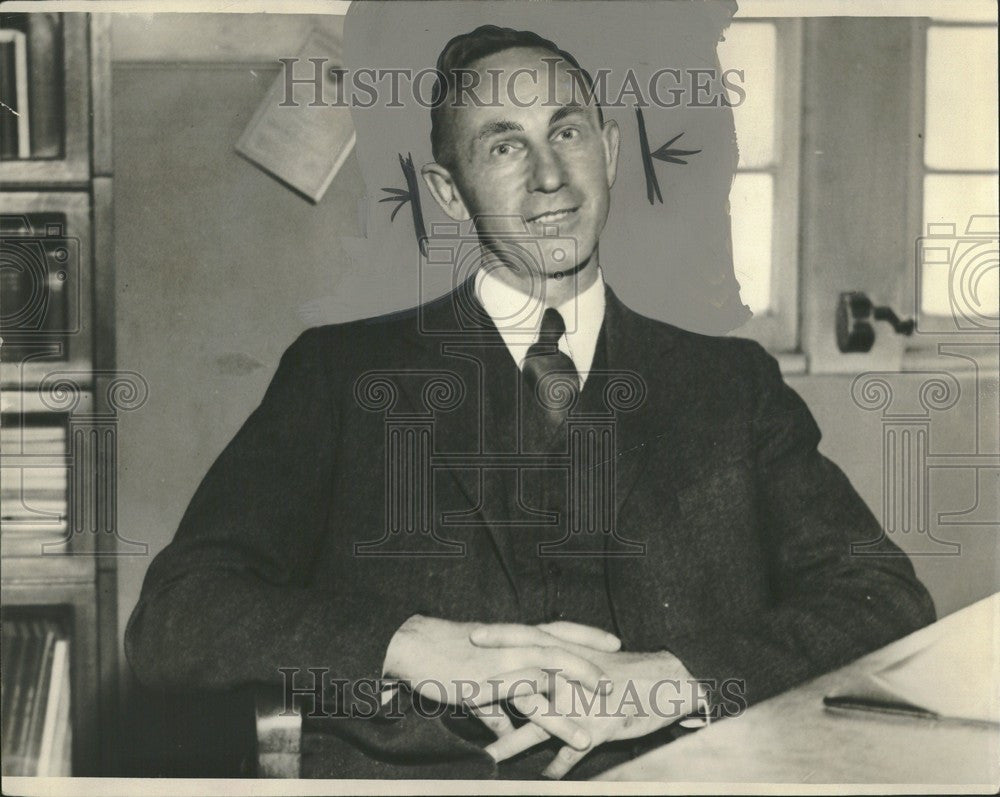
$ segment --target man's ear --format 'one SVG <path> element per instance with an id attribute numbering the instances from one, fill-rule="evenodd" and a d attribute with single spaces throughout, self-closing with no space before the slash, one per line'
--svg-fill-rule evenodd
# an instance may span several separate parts
<path id="1" fill-rule="evenodd" d="M 470 215 L 456 185 L 453 177 L 447 168 L 436 162 L 425 164 L 421 169 L 421 173 L 428 188 L 438 204 L 450 218 L 456 221 L 464 221 L 469 219 Z"/>
<path id="2" fill-rule="evenodd" d="M 609 119 L 604 123 L 601 133 L 604 149 L 608 187 L 613 186 L 616 178 L 620 145 L 620 129 L 615 120 Z"/>

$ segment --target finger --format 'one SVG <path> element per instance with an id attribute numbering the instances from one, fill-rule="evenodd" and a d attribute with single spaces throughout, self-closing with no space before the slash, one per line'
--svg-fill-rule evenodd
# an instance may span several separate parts
<path id="1" fill-rule="evenodd" d="M 556 756 L 553 760 L 542 773 L 543 777 L 554 779 L 561 779 L 578 763 L 588 754 L 589 750 L 578 750 L 567 746 L 560 749 Z"/>
<path id="2" fill-rule="evenodd" d="M 470 641 L 475 645 L 481 647 L 511 647 L 549 645 L 553 642 L 552 637 L 535 626 L 509 623 L 482 624 L 470 632 Z"/>
<path id="3" fill-rule="evenodd" d="M 549 734 L 539 726 L 530 722 L 502 737 L 485 748 L 495 761 L 500 762 L 512 757 L 550 738 Z"/>
<path id="4" fill-rule="evenodd" d="M 493 688 L 490 696 L 484 695 L 478 702 L 469 701 L 476 705 L 482 705 L 502 699 L 510 700 L 516 697 L 538 693 L 546 694 L 555 691 L 561 679 L 574 686 L 578 684 L 591 691 L 600 694 L 609 692 L 613 684 L 600 667 L 558 648 L 537 649 L 533 656 L 538 665 L 502 673 L 486 680 Z"/>
<path id="5" fill-rule="evenodd" d="M 550 736 L 557 737 L 567 744 L 578 749 L 587 749 L 591 744 L 591 738 L 584 726 L 569 717 L 559 713 L 555 710 L 552 702 L 543 695 L 533 695 L 532 696 L 517 698 L 511 701 L 515 708 L 531 722 L 542 728 Z"/>
<path id="6" fill-rule="evenodd" d="M 560 640 L 606 652 L 615 652 L 621 649 L 621 640 L 616 636 L 599 628 L 566 621 L 556 621 L 551 623 L 540 624 L 536 627 Z"/>
<path id="7" fill-rule="evenodd" d="M 491 687 L 490 693 L 482 695 L 476 705 L 485 705 L 489 703 L 504 700 L 509 701 L 517 697 L 549 692 L 555 688 L 557 682 L 556 678 L 537 667 L 526 667 L 521 669 L 505 672 L 490 678 L 486 681 Z"/>
<path id="8" fill-rule="evenodd" d="M 539 668 L 550 672 L 555 670 L 558 675 L 570 682 L 578 683 L 590 690 L 599 693 L 605 693 L 609 691 L 612 685 L 611 680 L 601 667 L 585 658 L 570 652 L 558 646 L 550 646 L 536 649 L 537 658 L 536 663 Z"/>
<path id="9" fill-rule="evenodd" d="M 498 737 L 502 737 L 514 732 L 515 728 L 509 717 L 498 704 L 493 704 L 485 707 L 472 707 L 472 711 L 483 723 L 488 728 Z"/>

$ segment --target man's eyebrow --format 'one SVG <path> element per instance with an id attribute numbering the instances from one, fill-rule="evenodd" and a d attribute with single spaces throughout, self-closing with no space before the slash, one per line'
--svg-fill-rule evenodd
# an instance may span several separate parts
<path id="1" fill-rule="evenodd" d="M 476 138 L 480 140 L 498 134 L 515 131 L 523 131 L 523 127 L 519 124 L 515 122 L 507 120 L 497 120 L 485 124 L 480 130 Z"/>
<path id="2" fill-rule="evenodd" d="M 587 107 L 578 103 L 570 103 L 557 109 L 550 118 L 549 124 L 554 125 L 571 115 L 578 113 L 586 113 Z"/>

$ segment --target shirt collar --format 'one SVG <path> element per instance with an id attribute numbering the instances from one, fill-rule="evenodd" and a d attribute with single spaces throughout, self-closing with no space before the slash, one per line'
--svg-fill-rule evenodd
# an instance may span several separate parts
<path id="1" fill-rule="evenodd" d="M 522 367 L 528 348 L 538 339 L 543 311 L 548 306 L 543 296 L 529 296 L 504 282 L 489 270 L 481 267 L 475 276 L 475 292 L 496 327 L 518 367 Z M 559 349 L 571 357 L 580 376 L 581 386 L 586 379 L 593 362 L 598 338 L 605 311 L 605 287 L 602 271 L 598 268 L 597 277 L 591 286 L 556 307 L 565 321 L 566 333 L 559 341 Z"/>

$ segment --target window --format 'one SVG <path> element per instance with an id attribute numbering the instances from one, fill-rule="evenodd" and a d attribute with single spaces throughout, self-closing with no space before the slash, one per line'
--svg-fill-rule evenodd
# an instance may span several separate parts
<path id="1" fill-rule="evenodd" d="M 745 100 L 733 109 L 740 159 L 730 196 L 734 268 L 744 302 L 752 311 L 755 317 L 734 334 L 755 338 L 772 351 L 794 351 L 798 344 L 798 157 L 801 56 L 801 22 L 793 19 L 772 20 L 734 21 L 719 46 L 718 53 L 722 70 L 741 70 Z"/>
<path id="2" fill-rule="evenodd" d="M 997 47 L 996 10 L 993 6 L 991 18 L 950 16 L 932 18 L 926 28 L 923 127 L 921 241 L 918 250 L 916 304 L 918 308 L 918 328 L 924 331 L 953 332 L 995 330 L 1000 296 L 996 253 L 998 200 Z"/>

